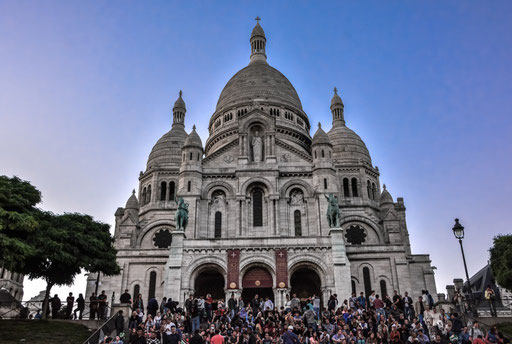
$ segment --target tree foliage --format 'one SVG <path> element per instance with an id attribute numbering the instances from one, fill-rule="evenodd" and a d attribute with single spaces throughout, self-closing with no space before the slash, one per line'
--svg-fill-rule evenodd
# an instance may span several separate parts
<path id="1" fill-rule="evenodd" d="M 492 271 L 495 277 L 498 284 L 503 287 L 507 289 L 512 290 L 512 235 L 499 235 L 494 238 L 494 243 L 490 250 L 490 263 Z"/>
<path id="2" fill-rule="evenodd" d="M 41 193 L 33 186 L 28 182 L 15 177 L 11 178 L 4 176 L 0 176 L 0 260 L 5 267 L 10 270 L 15 270 L 24 264 L 27 257 L 34 254 L 34 247 L 27 241 L 38 226 L 38 220 L 39 210 L 35 207 L 41 200 Z"/>
<path id="3" fill-rule="evenodd" d="M 109 231 L 110 225 L 95 221 L 91 216 L 75 213 L 69 213 L 58 215 L 35 208 L 36 204 L 40 202 L 41 198 L 40 192 L 29 183 L 16 178 L 0 176 L 0 260 L 9 270 L 27 275 L 30 279 L 41 278 L 47 282 L 44 308 L 47 304 L 50 290 L 55 285 L 70 285 L 82 269 L 91 272 L 101 272 L 107 275 L 114 275 L 119 273 L 120 269 L 116 261 L 116 251 Z"/>

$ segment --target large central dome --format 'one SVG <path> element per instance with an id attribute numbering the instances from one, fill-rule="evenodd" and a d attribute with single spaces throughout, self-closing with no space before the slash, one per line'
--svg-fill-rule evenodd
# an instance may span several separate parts
<path id="1" fill-rule="evenodd" d="M 249 65 L 238 72 L 230 79 L 222 91 L 216 106 L 216 111 L 239 104 L 259 100 L 266 102 L 286 105 L 296 109 L 302 112 L 302 106 L 298 95 L 295 89 L 287 78 L 281 72 L 267 64 L 265 51 L 266 39 L 265 34 L 262 28 L 258 22 L 254 28 L 250 37 L 251 49 L 251 56 Z"/>
<path id="2" fill-rule="evenodd" d="M 296 108 L 302 110 L 301 102 L 295 89 L 287 78 L 280 72 L 266 63 L 266 61 L 254 61 L 234 75 L 228 82 L 221 93 L 217 104 L 216 111 L 239 103 L 260 99 L 267 101 L 285 104 Z"/>

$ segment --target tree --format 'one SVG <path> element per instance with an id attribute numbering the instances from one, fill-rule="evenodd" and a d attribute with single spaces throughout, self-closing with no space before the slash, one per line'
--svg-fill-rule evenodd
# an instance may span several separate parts
<path id="1" fill-rule="evenodd" d="M 502 287 L 511 290 L 512 288 L 512 235 L 499 235 L 494 238 L 493 247 L 490 248 L 490 263 L 492 271 L 495 277 L 498 284 Z"/>
<path id="2" fill-rule="evenodd" d="M 35 248 L 35 253 L 28 258 L 26 266 L 23 270 L 31 279 L 38 278 L 44 279 L 47 284 L 43 306 L 43 310 L 47 309 L 51 288 L 55 285 L 70 285 L 76 276 L 83 269 L 90 272 L 101 272 L 107 275 L 114 275 L 120 272 L 116 259 L 116 251 L 113 245 L 113 240 L 109 232 L 109 225 L 94 221 L 91 216 L 74 213 L 60 215 L 56 215 L 50 212 L 41 212 L 39 218 L 39 228 L 34 232 L 29 241 Z M 43 318 L 47 313 L 43 312 Z"/>
<path id="3" fill-rule="evenodd" d="M 39 210 L 35 207 L 41 200 L 41 195 L 39 191 L 28 182 L 15 177 L 0 176 L 0 261 L 6 269 L 13 271 L 23 265 L 27 257 L 34 254 L 34 247 L 26 241 L 36 229 L 38 225 L 38 220 Z"/>
<path id="4" fill-rule="evenodd" d="M 107 275 L 114 275 L 119 273 L 120 269 L 116 261 L 116 252 L 109 230 L 109 225 L 95 221 L 91 216 L 74 213 L 58 215 L 35 208 L 36 204 L 40 202 L 41 198 L 40 192 L 28 182 L 22 181 L 17 177 L 9 178 L 1 175 L 0 180 L 0 260 L 7 269 L 27 275 L 30 279 L 41 278 L 45 280 L 47 284 L 43 306 L 43 310 L 47 310 L 51 288 L 55 285 L 68 285 L 72 283 L 75 277 L 82 269 L 91 272 L 101 272 Z M 43 311 L 43 318 L 48 313 Z"/>

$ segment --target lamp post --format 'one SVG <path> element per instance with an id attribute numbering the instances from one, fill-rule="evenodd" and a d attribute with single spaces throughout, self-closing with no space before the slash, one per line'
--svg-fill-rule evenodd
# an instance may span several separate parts
<path id="1" fill-rule="evenodd" d="M 478 313 L 474 304 L 474 299 L 472 290 L 469 277 L 466 261 L 463 247 L 462 240 L 464 237 L 464 227 L 459 223 L 459 219 L 457 217 L 455 220 L 455 224 L 452 229 L 453 232 L 456 239 L 458 239 L 460 244 L 461 250 L 464 266 L 466 278 L 468 284 L 470 300 L 469 305 L 471 309 L 473 317 L 478 317 Z"/>

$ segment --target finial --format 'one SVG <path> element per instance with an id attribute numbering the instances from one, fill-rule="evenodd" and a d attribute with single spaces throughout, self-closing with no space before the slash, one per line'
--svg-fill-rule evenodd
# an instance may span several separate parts
<path id="1" fill-rule="evenodd" d="M 318 122 L 318 128 L 321 129 L 321 124 L 322 123 Z"/>
<path id="2" fill-rule="evenodd" d="M 192 129 L 195 130 L 196 128 L 195 124 L 194 124 Z"/>
<path id="3" fill-rule="evenodd" d="M 132 195 L 135 195 L 135 189 L 132 190 Z"/>
<path id="4" fill-rule="evenodd" d="M 259 21 L 262 19 L 258 16 L 254 19 L 258 22 L 256 23 L 259 24 Z"/>
<path id="5" fill-rule="evenodd" d="M 183 93 L 181 89 L 179 92 L 179 97 L 183 97 L 182 96 Z"/>
<path id="6" fill-rule="evenodd" d="M 383 189 L 386 190 L 386 186 L 387 185 L 383 184 Z"/>
<path id="7" fill-rule="evenodd" d="M 334 92 L 337 96 L 337 91 L 338 91 L 336 87 L 334 87 Z"/>

